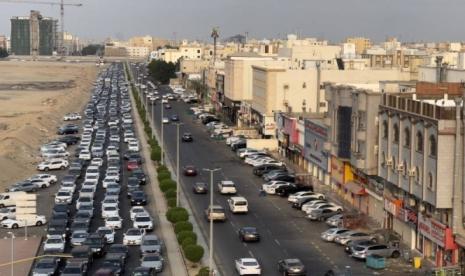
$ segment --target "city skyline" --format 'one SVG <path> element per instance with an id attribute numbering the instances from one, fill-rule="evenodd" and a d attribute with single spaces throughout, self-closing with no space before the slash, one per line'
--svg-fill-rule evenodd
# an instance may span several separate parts
<path id="1" fill-rule="evenodd" d="M 65 7 L 65 30 L 85 39 L 102 40 L 109 37 L 124 39 L 134 36 L 146 34 L 171 39 L 208 40 L 212 26 L 219 26 L 221 39 L 237 34 L 246 34 L 257 39 L 270 38 L 282 38 L 289 33 L 295 33 L 305 37 L 315 37 L 333 42 L 338 42 L 349 36 L 364 36 L 378 42 L 383 41 L 388 37 L 396 37 L 402 41 L 461 41 L 463 36 L 459 28 L 449 27 L 461 25 L 461 10 L 465 7 L 465 3 L 457 0 L 449 0 L 441 3 L 431 0 L 422 1 L 415 0 L 405 3 L 399 0 L 370 2 L 365 0 L 354 0 L 341 3 L 335 0 L 312 2 L 296 0 L 284 7 L 281 1 L 273 0 L 256 0 L 251 3 L 243 0 L 235 1 L 214 1 L 202 0 L 185 3 L 181 6 L 175 2 L 160 0 L 154 1 L 140 0 L 136 6 L 122 0 L 103 0 L 97 1 L 81 0 L 68 3 L 82 3 L 83 7 Z M 11 28 L 10 21 L 11 16 L 27 16 L 31 9 L 39 10 L 43 16 L 59 17 L 59 7 L 46 5 L 5 3 L 0 3 L 0 34 L 10 35 Z"/>

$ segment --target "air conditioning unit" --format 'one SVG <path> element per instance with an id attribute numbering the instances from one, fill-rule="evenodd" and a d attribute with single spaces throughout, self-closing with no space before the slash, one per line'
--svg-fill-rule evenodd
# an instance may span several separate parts
<path id="1" fill-rule="evenodd" d="M 397 167 L 397 171 L 403 172 L 404 170 L 404 164 L 400 163 L 402 164 L 398 164 Z"/>
<path id="2" fill-rule="evenodd" d="M 378 154 L 379 146 L 378 145 L 374 145 L 374 153 L 377 154 Z"/>
<path id="3" fill-rule="evenodd" d="M 409 177 L 415 177 L 416 175 L 416 170 L 414 169 L 410 169 L 408 172 Z"/>
<path id="4" fill-rule="evenodd" d="M 388 166 L 392 166 L 393 165 L 393 161 L 392 157 L 387 159 L 386 160 L 386 165 Z"/>

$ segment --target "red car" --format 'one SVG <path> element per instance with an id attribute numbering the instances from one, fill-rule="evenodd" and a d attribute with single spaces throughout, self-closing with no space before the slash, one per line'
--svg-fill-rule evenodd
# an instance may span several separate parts
<path id="1" fill-rule="evenodd" d="M 138 166 L 140 166 L 137 160 L 129 160 L 127 164 L 127 170 L 130 171 L 135 170 L 141 168 Z"/>
<path id="2" fill-rule="evenodd" d="M 195 176 L 197 175 L 197 171 L 195 167 L 191 165 L 187 166 L 185 166 L 184 169 L 184 175 L 187 176 Z"/>

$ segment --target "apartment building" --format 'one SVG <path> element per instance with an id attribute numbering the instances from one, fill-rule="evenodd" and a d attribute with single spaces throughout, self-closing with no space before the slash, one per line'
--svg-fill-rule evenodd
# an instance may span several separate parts
<path id="1" fill-rule="evenodd" d="M 372 43 L 370 39 L 369 38 L 361 37 L 348 37 L 345 42 L 354 44 L 355 48 L 355 51 L 357 55 L 362 55 L 368 49 L 372 47 Z"/>
<path id="2" fill-rule="evenodd" d="M 126 52 L 128 57 L 145 58 L 147 58 L 148 57 L 150 52 L 148 47 L 141 47 L 127 46 L 126 48 L 125 46 Z"/>

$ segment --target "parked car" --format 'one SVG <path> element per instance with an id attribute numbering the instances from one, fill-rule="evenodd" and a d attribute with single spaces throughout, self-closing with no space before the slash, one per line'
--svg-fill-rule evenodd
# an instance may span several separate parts
<path id="1" fill-rule="evenodd" d="M 37 165 L 37 170 L 41 171 L 58 170 L 63 170 L 69 166 L 68 161 L 63 159 L 58 159 L 56 160 L 43 161 Z"/>
<path id="2" fill-rule="evenodd" d="M 351 246 L 351 256 L 358 259 L 364 259 L 369 256 L 372 255 L 376 255 L 384 257 L 388 257 L 397 258 L 400 256 L 400 252 L 399 248 L 390 247 L 390 246 L 383 244 L 366 245 L 362 245 L 358 244 L 358 245 Z"/>
<path id="3" fill-rule="evenodd" d="M 364 232 L 353 230 L 350 231 L 348 231 L 342 234 L 337 236 L 334 240 L 334 242 L 339 243 L 337 244 L 345 245 L 350 242 L 353 241 L 365 239 L 363 240 L 375 240 L 375 238 L 369 234 Z"/>
<path id="4" fill-rule="evenodd" d="M 291 259 L 286 259 L 278 261 L 278 271 L 284 275 L 306 275 L 306 269 L 302 262 L 298 259 L 294 259 L 290 258 Z"/>
<path id="5" fill-rule="evenodd" d="M 320 209 L 312 210 L 309 214 L 308 212 L 307 218 L 309 218 L 311 220 L 325 221 L 326 219 L 335 215 L 341 212 L 337 211 L 327 208 L 322 208 L 324 209 Z"/>
<path id="6" fill-rule="evenodd" d="M 321 238 L 326 241 L 330 242 L 334 241 L 335 237 L 348 231 L 349 231 L 349 229 L 343 228 L 338 228 L 334 227 L 336 228 L 330 228 L 327 230 L 321 233 Z"/>

